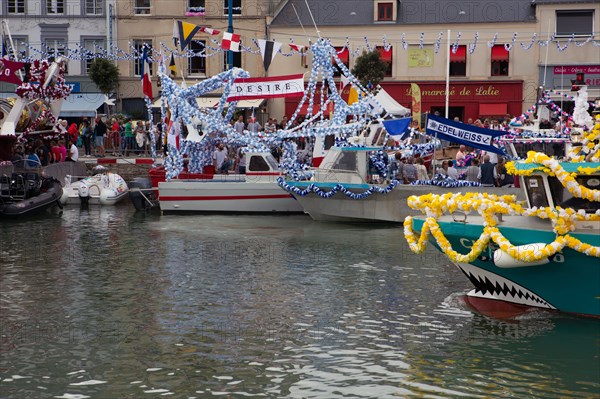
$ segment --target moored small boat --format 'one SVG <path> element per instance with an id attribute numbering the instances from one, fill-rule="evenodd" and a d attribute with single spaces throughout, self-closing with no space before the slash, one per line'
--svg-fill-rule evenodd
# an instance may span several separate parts
<path id="1" fill-rule="evenodd" d="M 109 206 L 114 205 L 122 199 L 126 198 L 129 190 L 127 184 L 120 175 L 110 172 L 104 171 L 93 176 L 83 178 L 82 180 L 73 181 L 71 176 L 66 176 L 62 196 L 60 200 L 62 204 L 67 205 L 82 204 L 105 205 Z"/>
<path id="2" fill-rule="evenodd" d="M 60 182 L 53 178 L 46 178 L 34 172 L 13 172 L 10 176 L 6 175 L 0 176 L 0 218 L 12 218 L 28 216 L 60 204 L 60 200 L 62 193 L 62 188 Z"/>

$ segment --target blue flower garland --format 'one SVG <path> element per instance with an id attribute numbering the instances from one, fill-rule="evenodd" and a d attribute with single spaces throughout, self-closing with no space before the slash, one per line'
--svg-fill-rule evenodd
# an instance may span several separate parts
<path id="1" fill-rule="evenodd" d="M 393 180 L 385 187 L 370 186 L 369 189 L 361 193 L 354 193 L 352 192 L 341 184 L 337 184 L 329 191 L 321 189 L 312 182 L 305 190 L 287 184 L 283 178 L 279 177 L 277 180 L 279 186 L 283 188 L 285 191 L 296 194 L 303 197 L 313 192 L 322 198 L 327 199 L 332 197 L 339 192 L 343 193 L 348 198 L 356 200 L 363 200 L 375 193 L 382 194 L 387 194 L 394 190 L 400 183 L 398 180 Z"/>

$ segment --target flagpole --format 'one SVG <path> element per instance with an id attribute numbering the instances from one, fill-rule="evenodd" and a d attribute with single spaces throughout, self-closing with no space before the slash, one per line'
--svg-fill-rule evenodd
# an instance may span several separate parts
<path id="1" fill-rule="evenodd" d="M 228 0 L 228 32 L 232 34 L 233 34 L 234 30 L 233 29 L 233 0 Z M 228 68 L 226 69 L 231 69 L 233 66 L 233 54 L 232 49 L 228 50 Z"/>
<path id="2" fill-rule="evenodd" d="M 315 20 L 308 4 L 308 0 L 305 0 L 305 3 L 309 12 L 309 14 L 311 18 L 316 31 L 319 38 L 320 40 L 321 38 L 320 32 L 316 24 Z"/>
<path id="3" fill-rule="evenodd" d="M 8 20 L 2 20 L 3 32 L 4 33 L 5 32 L 8 37 L 13 55 L 14 59 L 18 60 L 17 54 L 16 51 L 10 31 L 8 24 Z M 18 73 L 21 80 L 22 82 L 23 80 L 23 74 L 20 69 L 16 72 Z"/>
<path id="4" fill-rule="evenodd" d="M 306 38 L 310 38 L 309 37 L 304 27 L 297 11 L 295 7 L 294 3 L 291 4 L 294 11 L 301 27 L 304 33 L 304 35 Z"/>

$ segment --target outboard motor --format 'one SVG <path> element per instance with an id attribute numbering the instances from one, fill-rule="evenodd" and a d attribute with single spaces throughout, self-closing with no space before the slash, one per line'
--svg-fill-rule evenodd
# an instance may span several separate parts
<path id="1" fill-rule="evenodd" d="M 134 206 L 136 210 L 147 210 L 156 206 L 157 202 L 155 198 L 154 191 L 152 191 L 152 183 L 150 179 L 138 177 L 132 181 L 128 183 L 129 189 L 129 197 Z"/>
<path id="2" fill-rule="evenodd" d="M 81 185 L 78 191 L 81 205 L 81 209 L 88 209 L 90 197 L 89 192 L 89 187 L 85 185 Z"/>

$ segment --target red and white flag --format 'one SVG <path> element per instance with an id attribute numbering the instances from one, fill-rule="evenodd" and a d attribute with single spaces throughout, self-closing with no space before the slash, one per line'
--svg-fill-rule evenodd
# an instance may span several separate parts
<path id="1" fill-rule="evenodd" d="M 298 52 L 302 52 L 304 50 L 305 46 L 294 44 L 289 44 L 290 47 L 294 50 Z"/>
<path id="2" fill-rule="evenodd" d="M 232 33 L 227 32 L 223 32 L 222 47 L 224 50 L 228 50 L 238 52 L 240 51 L 240 43 L 241 39 L 240 35 Z"/>
<path id="3" fill-rule="evenodd" d="M 206 27 L 200 27 L 200 31 L 203 32 L 207 33 L 211 35 L 217 35 L 221 33 L 219 30 L 214 29 Z"/>
<path id="4" fill-rule="evenodd" d="M 258 78 L 239 78 L 234 80 L 232 87 L 230 91 L 230 95 L 227 99 L 228 102 L 237 101 L 244 99 L 263 99 L 268 98 L 297 97 L 305 92 L 304 74 L 295 74 L 297 75 L 277 76 Z"/>
<path id="5" fill-rule="evenodd" d="M 150 69 L 150 63 L 147 52 L 147 47 L 144 47 L 143 50 L 141 62 L 141 73 L 142 91 L 144 95 L 151 99 L 153 98 L 151 78 Z"/>

